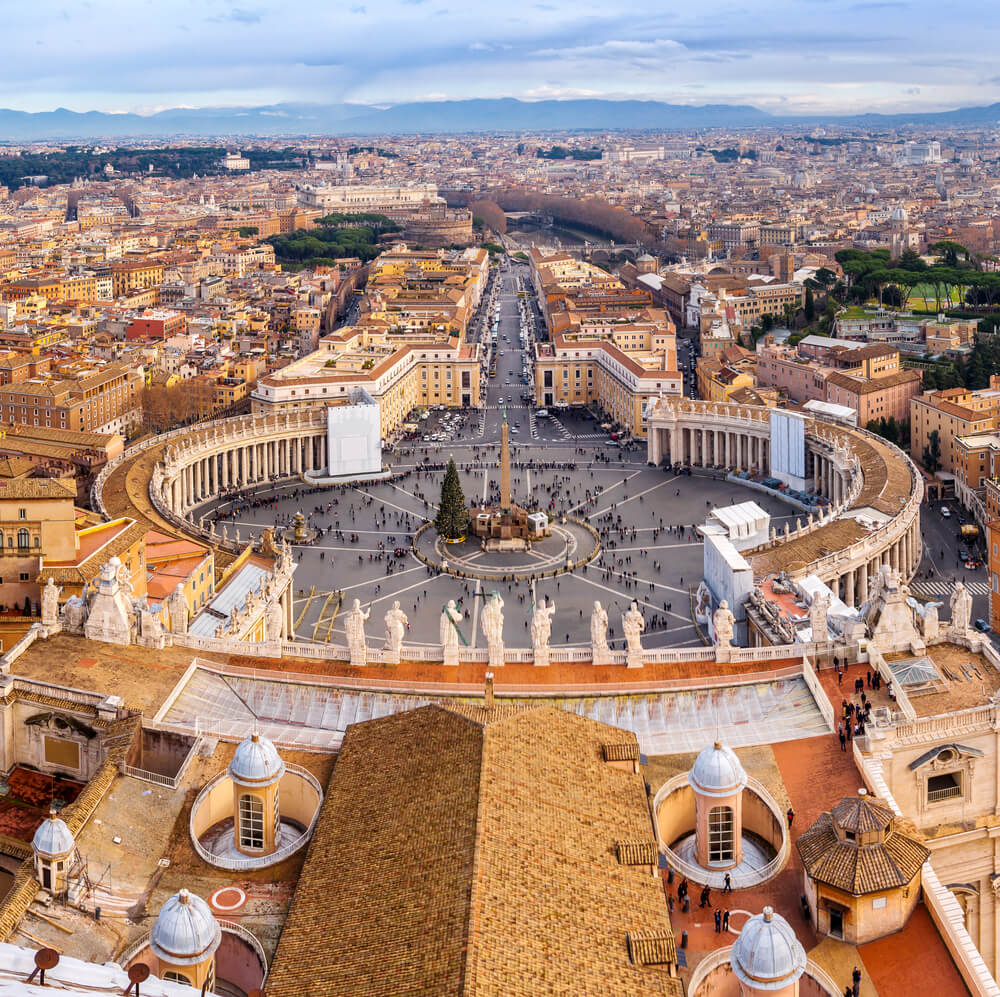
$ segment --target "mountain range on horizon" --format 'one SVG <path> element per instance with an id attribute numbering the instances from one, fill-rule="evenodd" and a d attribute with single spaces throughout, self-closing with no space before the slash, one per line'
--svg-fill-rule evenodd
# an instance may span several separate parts
<path id="1" fill-rule="evenodd" d="M 848 115 L 776 115 L 749 105 L 677 105 L 659 101 L 586 99 L 525 101 L 513 98 L 411 102 L 382 107 L 353 104 L 282 103 L 255 107 L 172 108 L 148 115 L 94 111 L 76 112 L 61 108 L 42 113 L 0 109 L 0 142 L 51 140 L 165 137 L 347 135 L 537 131 L 693 130 L 703 128 L 746 128 L 831 125 L 870 128 L 916 125 L 951 127 L 1000 124 L 1000 103 L 935 112 L 867 113 Z"/>

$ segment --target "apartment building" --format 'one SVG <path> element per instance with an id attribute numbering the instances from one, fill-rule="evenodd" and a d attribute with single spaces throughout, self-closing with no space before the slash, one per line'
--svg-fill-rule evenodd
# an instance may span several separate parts
<path id="1" fill-rule="evenodd" d="M 535 401 L 540 407 L 596 405 L 634 436 L 645 436 L 644 413 L 648 400 L 661 394 L 682 394 L 682 375 L 677 371 L 676 328 L 666 312 L 654 306 L 652 294 L 645 286 L 626 287 L 617 277 L 567 254 L 545 255 L 534 249 L 529 258 L 532 276 L 551 341 L 535 345 Z"/>
<path id="2" fill-rule="evenodd" d="M 936 432 L 939 439 L 941 471 L 955 473 L 955 459 L 954 440 L 959 437 L 972 436 L 990 432 L 997 427 L 997 417 L 1000 410 L 1000 376 L 993 375 L 989 388 L 977 390 L 958 388 L 926 391 L 910 400 L 910 455 L 920 464 L 925 448 L 929 447 L 931 434 Z"/>
<path id="3" fill-rule="evenodd" d="M 119 433 L 126 436 L 139 417 L 140 395 L 144 382 L 143 371 L 117 363 L 54 372 L 46 376 L 0 386 L 0 422 L 104 434 Z"/>

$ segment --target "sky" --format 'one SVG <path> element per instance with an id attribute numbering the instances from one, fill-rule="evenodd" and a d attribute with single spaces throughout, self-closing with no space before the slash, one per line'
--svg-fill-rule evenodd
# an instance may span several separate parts
<path id="1" fill-rule="evenodd" d="M 656 99 L 678 104 L 751 104 L 777 114 L 934 110 L 1000 102 L 1000 14 L 995 4 L 977 0 L 948 3 L 937 0 L 780 0 L 728 3 L 651 0 L 646 6 L 584 0 L 462 0 L 321 0 L 317 2 L 232 0 L 35 0 L 31 3 L 0 0 L 6 45 L 0 65 L 0 106 L 29 111 L 54 109 L 150 112 L 170 107 L 251 106 L 291 101 L 391 104 L 405 101 L 510 96 L 526 99 L 588 97 Z"/>

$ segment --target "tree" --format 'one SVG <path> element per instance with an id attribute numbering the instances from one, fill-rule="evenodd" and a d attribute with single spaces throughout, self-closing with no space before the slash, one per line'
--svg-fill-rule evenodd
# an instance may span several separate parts
<path id="1" fill-rule="evenodd" d="M 939 431 L 934 429 L 928 436 L 928 443 L 924 448 L 922 456 L 922 460 L 926 469 L 932 474 L 941 467 L 941 447 Z"/>
<path id="2" fill-rule="evenodd" d="M 807 284 L 805 291 L 804 310 L 806 321 L 811 323 L 815 318 L 816 313 L 815 306 L 814 296 L 812 287 Z"/>
<path id="3" fill-rule="evenodd" d="M 435 526 L 439 535 L 446 540 L 458 541 L 465 538 L 468 524 L 468 514 L 455 461 L 451 458 L 447 466 L 442 486 L 439 508 L 435 521 Z"/>

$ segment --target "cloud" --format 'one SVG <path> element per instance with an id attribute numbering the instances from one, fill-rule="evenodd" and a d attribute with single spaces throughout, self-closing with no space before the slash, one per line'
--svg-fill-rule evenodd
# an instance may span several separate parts
<path id="1" fill-rule="evenodd" d="M 362 15 L 367 14 L 367 7 L 363 5 L 357 5 L 350 8 L 351 13 Z"/>
<path id="2" fill-rule="evenodd" d="M 208 21 L 220 23 L 227 22 L 248 25 L 261 23 L 262 15 L 261 11 L 250 10 L 243 8 L 235 7 L 230 10 L 220 14 L 207 18 Z"/>

